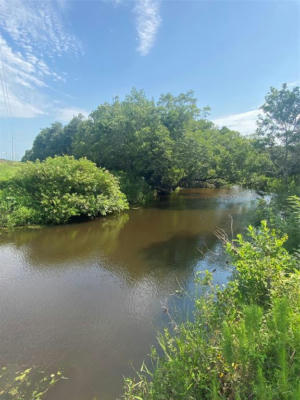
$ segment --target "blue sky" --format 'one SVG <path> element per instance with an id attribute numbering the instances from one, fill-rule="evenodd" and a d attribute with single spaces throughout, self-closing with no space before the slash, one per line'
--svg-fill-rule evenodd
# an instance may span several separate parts
<path id="1" fill-rule="evenodd" d="M 133 87 L 144 90 L 148 96 L 157 98 L 161 93 L 171 92 L 175 95 L 193 88 L 200 107 L 210 105 L 212 118 L 218 125 L 226 125 L 247 134 L 254 130 L 258 110 L 270 86 L 278 87 L 286 81 L 291 87 L 300 83 L 300 1 L 229 1 L 109 0 L 50 0 L 46 1 L 28 0 L 0 0 L 0 157 L 11 157 L 11 136 L 14 136 L 15 159 L 21 157 L 41 128 L 48 126 L 56 120 L 66 123 L 72 116 L 80 112 L 86 115 L 104 101 L 109 101 L 116 95 L 123 97 Z"/>

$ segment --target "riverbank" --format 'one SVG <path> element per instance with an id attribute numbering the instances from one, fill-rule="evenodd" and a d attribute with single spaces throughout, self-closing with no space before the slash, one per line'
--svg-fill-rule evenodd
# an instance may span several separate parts
<path id="1" fill-rule="evenodd" d="M 0 238 L 0 295 L 1 309 L 0 354 L 5 365 L 17 364 L 22 368 L 36 367 L 51 373 L 60 369 L 70 379 L 62 381 L 49 391 L 49 400 L 74 400 L 91 399 L 96 396 L 100 399 L 114 400 L 122 395 L 123 376 L 133 376 L 133 368 L 138 368 L 156 340 L 157 332 L 169 326 L 169 318 L 161 307 L 166 306 L 182 319 L 186 317 L 189 298 L 194 292 L 194 276 L 197 271 L 208 269 L 214 271 L 214 283 L 225 284 L 230 277 L 232 267 L 214 233 L 217 227 L 223 227 L 231 237 L 231 215 L 234 222 L 234 233 L 243 231 L 248 224 L 255 193 L 236 188 L 232 189 L 183 189 L 178 193 L 161 199 L 146 207 L 81 223 L 48 226 L 38 230 L 12 230 Z M 178 281 L 189 295 L 177 298 L 174 294 L 178 288 Z"/>
<path id="2" fill-rule="evenodd" d="M 143 177 L 134 177 L 122 172 L 116 172 L 114 176 L 106 170 L 98 167 L 93 163 L 84 158 L 77 160 L 70 156 L 60 156 L 40 161 L 24 163 L 4 161 L 0 162 L 0 226 L 3 231 L 22 226 L 40 226 L 56 224 L 63 224 L 82 220 L 82 221 L 123 211 L 128 209 L 129 205 L 134 208 L 138 206 L 147 206 L 157 199 L 169 195 L 175 195 L 181 190 L 179 186 L 168 192 L 160 192 L 148 185 Z M 221 181 L 203 184 L 200 187 L 211 188 L 221 187 Z"/>
<path id="3" fill-rule="evenodd" d="M 218 400 L 225 399 L 239 399 L 272 400 L 276 399 L 297 400 L 300 396 L 300 319 L 300 275 L 297 262 L 283 247 L 286 237 L 280 238 L 268 228 L 266 222 L 262 222 L 261 228 L 257 232 L 250 226 L 246 240 L 241 235 L 232 243 L 226 242 L 227 250 L 231 256 L 236 269 L 233 278 L 224 290 L 212 285 L 212 273 L 199 274 L 196 279 L 201 288 L 201 296 L 195 299 L 195 310 L 193 322 L 186 322 L 178 325 L 173 321 L 173 329 L 162 332 L 158 338 L 160 353 L 153 348 L 150 362 L 143 364 L 135 379 L 125 379 L 125 400 L 154 400 L 171 398 L 175 400 L 192 399 Z"/>
<path id="4" fill-rule="evenodd" d="M 287 237 L 280 237 L 270 230 L 265 222 L 262 222 L 260 229 L 256 231 L 250 227 L 246 236 L 239 235 L 235 241 L 225 243 L 235 269 L 233 277 L 224 289 L 214 283 L 216 271 L 197 271 L 195 280 L 198 288 L 198 294 L 194 299 L 194 316 L 192 321 L 180 322 L 166 304 L 162 308 L 162 312 L 170 324 L 164 323 L 165 328 L 157 337 L 159 349 L 153 348 L 151 352 L 151 363 L 148 359 L 142 366 L 135 379 L 126 378 L 124 382 L 124 400 L 154 400 L 165 399 L 171 396 L 174 400 L 199 399 L 211 400 L 251 398 L 255 400 L 298 400 L 300 393 L 300 360 L 299 355 L 300 335 L 300 282 L 299 263 L 282 247 Z M 15 379 L 10 380 L 9 370 L 5 367 L 1 370 L 0 381 L 11 393 L 11 399 L 20 398 L 31 399 L 34 391 L 39 391 L 42 399 L 46 392 L 49 399 L 65 399 L 73 392 L 72 399 L 89 399 L 91 394 L 106 394 L 106 398 L 116 399 L 103 390 L 103 383 L 100 391 L 93 392 L 94 386 L 91 381 L 88 390 L 74 369 L 66 368 L 64 372 L 46 374 L 36 367 L 24 369 L 10 376 Z M 112 359 L 115 353 L 111 348 L 107 360 L 103 361 L 103 348 L 101 354 L 102 358 L 87 356 L 87 366 L 82 362 L 76 364 L 77 368 L 89 366 L 89 373 L 96 368 L 98 381 L 107 366 L 107 361 Z M 135 347 L 130 347 L 131 359 L 134 354 Z M 178 304 L 184 301 L 181 292 Z M 45 370 L 50 357 L 46 359 Z M 104 369 L 99 371 L 102 362 Z M 112 386 L 112 380 L 107 383 Z M 101 334 L 97 328 L 97 335 Z M 66 381 L 63 375 L 68 376 Z"/>

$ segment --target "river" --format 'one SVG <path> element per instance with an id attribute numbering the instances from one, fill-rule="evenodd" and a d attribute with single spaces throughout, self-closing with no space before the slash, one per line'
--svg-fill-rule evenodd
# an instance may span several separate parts
<path id="1" fill-rule="evenodd" d="M 162 307 L 174 303 L 174 293 L 181 287 L 193 292 L 193 278 L 196 271 L 205 269 L 214 270 L 214 281 L 223 284 L 230 278 L 231 268 L 214 233 L 217 227 L 224 228 L 231 236 L 231 220 L 233 224 L 234 234 L 243 230 L 247 224 L 256 197 L 254 193 L 237 188 L 227 189 L 188 189 L 164 198 L 148 207 L 132 210 L 124 214 L 82 223 L 50 227 L 34 230 L 25 229 L 0 236 L 0 360 L 2 365 L 16 364 L 21 367 L 35 365 L 48 370 L 63 369 L 65 375 L 71 379 L 61 381 L 49 394 L 48 400 L 92 400 L 93 396 L 100 400 L 114 400 L 122 394 L 122 376 L 133 375 L 133 367 L 138 368 L 154 343 L 158 329 L 169 325 L 169 320 Z M 185 319 L 185 307 L 178 307 Z M 184 304 L 184 298 L 175 302 Z"/>

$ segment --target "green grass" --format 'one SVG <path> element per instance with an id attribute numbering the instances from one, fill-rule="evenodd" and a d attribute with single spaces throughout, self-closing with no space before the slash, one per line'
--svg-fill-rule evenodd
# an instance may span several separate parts
<path id="1" fill-rule="evenodd" d="M 22 163 L 20 162 L 16 162 L 4 160 L 0 160 L 0 184 L 3 182 L 7 181 L 13 177 L 16 173 L 22 166 Z"/>

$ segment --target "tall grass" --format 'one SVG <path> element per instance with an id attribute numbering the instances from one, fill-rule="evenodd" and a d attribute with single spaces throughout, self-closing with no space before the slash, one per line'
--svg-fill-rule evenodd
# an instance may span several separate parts
<path id="1" fill-rule="evenodd" d="M 19 162 L 15 162 L 3 160 L 0 160 L 0 189 L 2 183 L 7 181 L 14 177 L 18 170 L 22 168 L 22 164 L 24 163 Z"/>

